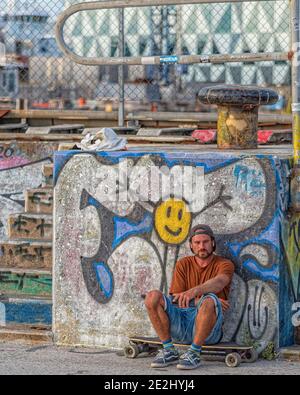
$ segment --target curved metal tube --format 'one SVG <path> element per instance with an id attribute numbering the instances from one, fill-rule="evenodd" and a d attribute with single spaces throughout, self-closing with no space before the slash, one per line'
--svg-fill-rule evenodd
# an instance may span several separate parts
<path id="1" fill-rule="evenodd" d="M 143 57 L 112 57 L 106 58 L 102 57 L 98 58 L 88 58 L 75 54 L 67 45 L 64 39 L 63 34 L 64 26 L 68 18 L 78 12 L 96 10 L 122 8 L 143 7 L 152 6 L 175 5 L 197 4 L 204 3 L 221 3 L 244 2 L 240 0 L 188 0 L 188 2 L 185 0 L 115 0 L 113 1 L 101 1 L 82 3 L 76 4 L 70 7 L 60 14 L 56 23 L 55 30 L 56 40 L 61 51 L 69 58 L 75 62 L 84 65 L 156 65 L 169 63 L 178 64 L 209 63 L 242 62 L 269 61 L 285 61 L 291 59 L 291 53 L 272 53 L 217 55 L 179 55 Z M 257 2 L 261 0 L 247 0 L 247 2 Z M 274 0 L 265 0 L 269 2 Z"/>

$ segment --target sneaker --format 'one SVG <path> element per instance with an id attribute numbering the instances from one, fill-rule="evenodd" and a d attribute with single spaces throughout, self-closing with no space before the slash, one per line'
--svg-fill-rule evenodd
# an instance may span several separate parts
<path id="1" fill-rule="evenodd" d="M 185 370 L 190 370 L 195 369 L 199 367 L 201 363 L 200 354 L 195 352 L 190 349 L 180 357 L 179 363 L 177 366 L 178 369 Z"/>
<path id="2" fill-rule="evenodd" d="M 169 349 L 161 349 L 151 364 L 152 369 L 153 368 L 158 368 L 165 367 L 178 363 L 179 359 L 179 353 L 176 348 L 171 348 Z"/>

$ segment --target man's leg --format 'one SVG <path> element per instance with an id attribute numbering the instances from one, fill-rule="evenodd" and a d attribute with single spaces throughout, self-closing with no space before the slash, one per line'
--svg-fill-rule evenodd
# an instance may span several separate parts
<path id="1" fill-rule="evenodd" d="M 174 346 L 171 338 L 170 329 L 170 320 L 168 315 L 165 310 L 165 302 L 163 294 L 159 291 L 155 290 L 149 292 L 146 297 L 145 301 L 145 305 L 147 309 L 149 317 L 153 326 L 163 345 L 163 349 L 159 353 L 154 360 L 150 366 L 154 368 L 158 368 L 168 366 L 172 364 L 176 364 L 179 359 L 179 354 Z"/>
<path id="2" fill-rule="evenodd" d="M 169 318 L 167 314 L 164 309 L 165 309 L 165 304 L 163 295 L 159 290 L 154 290 L 147 293 L 145 301 L 145 305 L 147 309 L 148 315 L 155 331 L 162 342 L 169 340 L 171 336 L 170 333 L 170 323 Z"/>
<path id="3" fill-rule="evenodd" d="M 195 333 L 193 343 L 201 347 L 204 345 L 205 341 L 211 333 L 216 323 L 217 319 L 214 300 L 211 298 L 206 298 L 201 305 L 198 311 L 195 322 Z"/>
<path id="4" fill-rule="evenodd" d="M 206 339 L 208 339 L 212 332 L 217 322 L 217 317 L 215 301 L 212 297 L 205 297 L 200 306 L 195 319 L 195 326 L 193 342 L 191 346 L 187 352 L 182 356 L 178 365 L 177 366 L 178 369 L 187 370 L 194 369 L 199 367 L 201 362 L 200 357 L 201 351 Z"/>

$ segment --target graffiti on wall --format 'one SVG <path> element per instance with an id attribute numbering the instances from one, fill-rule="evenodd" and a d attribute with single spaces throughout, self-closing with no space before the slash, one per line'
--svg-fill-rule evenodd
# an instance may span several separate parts
<path id="1" fill-rule="evenodd" d="M 8 240 L 7 227 L 8 215 L 23 212 L 25 204 L 25 191 L 32 188 L 36 188 L 42 185 L 43 179 L 42 170 L 44 165 L 52 162 L 52 157 L 53 151 L 57 148 L 57 144 L 47 143 L 16 143 L 5 143 L 0 144 L 0 184 L 1 188 L 0 197 L 0 240 Z"/>
<path id="2" fill-rule="evenodd" d="M 30 163 L 30 160 L 29 160 L 23 155 L 21 150 L 16 143 L 9 143 L 7 144 L 0 144 L 0 169 L 4 169 L 21 166 Z"/>
<path id="3" fill-rule="evenodd" d="M 16 273 L 8 271 L 0 271 L 0 293 L 7 295 L 20 295 L 51 296 L 52 284 L 52 279 L 50 275 L 41 274 L 37 273 L 24 273 L 20 272 Z"/>
<path id="4" fill-rule="evenodd" d="M 38 268 L 47 268 L 51 269 L 52 265 L 52 246 L 50 245 L 38 243 L 20 241 L 20 243 L 1 243 L 0 250 L 1 263 L 1 267 Z"/>
<path id="5" fill-rule="evenodd" d="M 35 190 L 27 192 L 28 201 L 27 202 L 26 211 L 28 212 L 47 213 L 51 214 L 52 213 L 53 203 L 52 190 L 42 190 L 36 191 Z"/>
<path id="6" fill-rule="evenodd" d="M 6 326 L 18 324 L 28 324 L 36 326 L 42 325 L 43 327 L 51 325 L 52 317 L 52 304 L 47 300 L 7 298 L 5 298 L 0 304 L 0 326 Z"/>
<path id="7" fill-rule="evenodd" d="M 285 227 L 283 229 L 283 239 L 285 250 L 287 263 L 291 281 L 294 298 L 295 302 L 300 300 L 300 214 L 296 213 L 292 215 L 289 221 L 285 223 Z"/>
<path id="8" fill-rule="evenodd" d="M 131 169 L 126 184 L 129 188 L 136 183 L 143 186 L 139 190 L 144 199 L 121 202 L 109 200 L 111 181 L 115 176 L 119 158 L 113 155 L 109 157 L 82 154 L 70 158 L 64 163 L 60 159 L 55 170 L 57 181 L 55 191 L 60 203 L 56 208 L 57 221 L 56 238 L 56 254 L 63 264 L 58 273 L 63 273 L 65 280 L 70 274 L 70 281 L 74 280 L 74 266 L 76 260 L 88 293 L 98 306 L 99 311 L 107 305 L 113 317 L 117 301 L 122 301 L 122 312 L 118 311 L 117 316 L 124 315 L 134 306 L 144 310 L 142 296 L 151 289 L 158 288 L 164 292 L 168 291 L 174 267 L 178 259 L 190 254 L 188 239 L 189 228 L 198 223 L 208 223 L 216 234 L 217 252 L 232 260 L 236 267 L 231 296 L 231 307 L 227 315 L 224 339 L 245 342 L 249 337 L 264 347 L 271 341 L 276 342 L 278 323 L 277 307 L 278 299 L 279 268 L 282 257 L 280 250 L 280 219 L 285 208 L 279 201 L 276 190 L 277 182 L 287 183 L 284 170 L 278 175 L 278 166 L 269 158 L 243 158 L 217 155 L 217 158 L 201 157 L 181 158 L 174 155 L 150 155 L 122 154 Z M 204 172 L 204 201 L 194 195 L 178 197 L 174 195 L 148 199 L 146 170 L 140 179 L 134 170 L 142 167 L 163 172 L 162 179 L 166 174 L 162 166 L 201 167 Z M 80 240 L 73 245 L 73 255 L 64 251 L 63 237 L 67 237 L 69 241 L 75 237 Z M 79 271 L 76 276 L 76 288 L 79 289 Z M 118 322 L 112 319 L 109 323 L 118 326 Z M 288 166 L 286 162 L 281 167 L 287 170 Z M 83 247 L 88 243 L 91 248 Z M 94 236 L 88 238 L 88 233 Z"/>

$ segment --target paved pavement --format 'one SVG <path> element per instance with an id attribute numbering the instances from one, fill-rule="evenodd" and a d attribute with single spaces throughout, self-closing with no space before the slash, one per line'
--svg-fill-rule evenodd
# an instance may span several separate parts
<path id="1" fill-rule="evenodd" d="M 128 359 L 111 350 L 106 349 L 82 348 L 67 348 L 57 347 L 53 345 L 33 345 L 21 343 L 6 342 L 0 344 L 0 375 L 113 375 L 157 375 L 161 376 L 172 375 L 181 375 L 187 373 L 177 370 L 175 366 L 161 369 L 153 369 L 149 368 L 152 358 L 139 356 L 137 359 Z M 223 362 L 209 361 L 203 361 L 202 367 L 194 371 L 187 372 L 189 376 L 198 375 L 287 375 L 300 375 L 300 362 L 289 362 L 280 360 L 270 361 L 260 360 L 252 364 L 243 364 L 236 368 L 228 368 Z"/>

